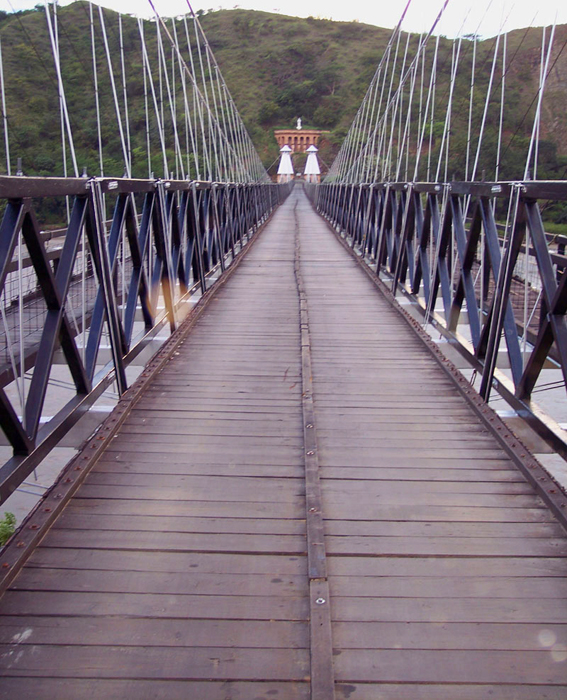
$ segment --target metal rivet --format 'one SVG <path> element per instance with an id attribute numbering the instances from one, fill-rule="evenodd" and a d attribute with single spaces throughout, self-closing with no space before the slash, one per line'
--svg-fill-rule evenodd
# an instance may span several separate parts
<path id="1" fill-rule="evenodd" d="M 323 598 L 318 598 L 315 602 L 317 603 L 315 604 L 321 605 L 325 603 L 327 601 Z"/>
<path id="2" fill-rule="evenodd" d="M 307 423 L 306 428 L 311 429 L 313 428 L 313 425 L 312 424 L 308 424 Z"/>
<path id="3" fill-rule="evenodd" d="M 313 455 L 316 453 L 312 450 L 308 450 L 310 451 L 307 451 L 307 455 Z"/>
<path id="4" fill-rule="evenodd" d="M 313 507 L 309 509 L 310 514 L 311 513 L 313 513 L 317 512 L 317 508 Z"/>

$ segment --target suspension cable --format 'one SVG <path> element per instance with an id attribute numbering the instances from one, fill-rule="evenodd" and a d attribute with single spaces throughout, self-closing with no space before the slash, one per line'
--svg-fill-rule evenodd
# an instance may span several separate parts
<path id="1" fill-rule="evenodd" d="M 73 138 L 65 94 L 61 71 L 59 56 L 59 52 L 55 36 L 53 24 L 48 1 L 45 0 L 45 8 L 46 16 L 52 51 L 54 58 L 60 101 L 67 133 L 67 137 L 73 165 L 75 177 L 79 177 L 79 172 L 77 162 Z"/>
<path id="2" fill-rule="evenodd" d="M 3 64 L 3 57 L 2 53 L 1 40 L 0 41 L 0 83 L 2 106 L 2 111 L 4 131 L 4 135 L 6 158 L 6 163 L 7 175 L 10 176 L 11 174 L 10 153 L 9 136 L 5 91 L 5 86 Z"/>

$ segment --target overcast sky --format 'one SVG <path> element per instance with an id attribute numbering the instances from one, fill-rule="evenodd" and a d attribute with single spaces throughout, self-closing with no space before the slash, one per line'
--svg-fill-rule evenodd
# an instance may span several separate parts
<path id="1" fill-rule="evenodd" d="M 533 25 L 539 26 L 552 24 L 557 16 L 557 23 L 567 23 L 567 0 L 457 0 L 451 0 L 439 26 L 439 32 L 451 36 L 461 33 L 477 32 L 484 36 L 495 35 L 503 24 L 507 30 Z M 229 0 L 194 0 L 193 9 L 230 9 L 238 7 L 305 17 L 311 16 L 343 21 L 356 20 L 384 27 L 393 27 L 398 21 L 407 0 L 350 0 L 346 3 L 342 0 Z M 443 0 L 412 0 L 404 25 L 405 30 L 419 32 L 429 30 L 437 13 L 443 4 Z M 125 13 L 141 15 L 147 17 L 153 15 L 149 2 L 145 0 L 100 0 L 100 4 Z M 163 17 L 182 14 L 187 11 L 187 0 L 155 0 L 156 9 Z M 0 0 L 0 9 L 10 11 L 14 9 L 29 9 L 38 4 L 38 0 Z M 72 0 L 60 0 L 59 5 L 69 4 Z"/>

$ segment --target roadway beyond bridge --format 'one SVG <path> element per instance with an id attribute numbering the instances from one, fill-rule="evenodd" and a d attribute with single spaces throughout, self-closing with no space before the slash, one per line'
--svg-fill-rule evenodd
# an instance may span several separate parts
<path id="1" fill-rule="evenodd" d="M 226 284 L 219 289 L 164 368 L 139 390 L 124 423 L 1 599 L 1 698 L 147 698 L 213 700 L 345 700 L 559 700 L 567 697 L 567 540 L 564 529 L 517 466 L 522 458 L 528 472 L 533 462 L 520 446 L 498 434 L 499 419 L 458 382 L 346 251 L 297 187 L 263 231 Z"/>

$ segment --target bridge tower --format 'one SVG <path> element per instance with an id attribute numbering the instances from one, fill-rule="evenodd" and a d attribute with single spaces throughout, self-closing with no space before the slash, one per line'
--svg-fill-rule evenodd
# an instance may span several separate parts
<path id="1" fill-rule="evenodd" d="M 308 155 L 304 171 L 304 177 L 307 183 L 320 183 L 320 167 L 317 155 L 318 148 L 312 144 L 307 150 Z"/>
<path id="2" fill-rule="evenodd" d="M 285 183 L 294 179 L 294 171 L 291 156 L 292 149 L 288 145 L 284 145 L 280 150 L 281 156 L 277 174 L 277 183 Z"/>

